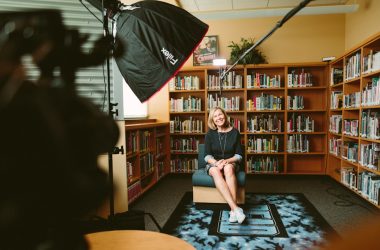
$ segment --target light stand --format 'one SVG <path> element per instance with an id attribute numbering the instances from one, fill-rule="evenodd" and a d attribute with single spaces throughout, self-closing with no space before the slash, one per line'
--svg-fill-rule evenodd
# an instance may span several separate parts
<path id="1" fill-rule="evenodd" d="M 219 80 L 220 82 L 220 93 L 222 93 L 222 85 L 223 81 L 226 76 L 238 63 L 241 59 L 242 59 L 250 52 L 258 46 L 269 37 L 279 28 L 292 17 L 303 8 L 310 2 L 314 0 L 304 0 L 304 1 L 294 8 L 287 13 L 284 18 L 277 22 L 277 23 L 273 29 L 271 30 L 248 49 L 230 66 L 220 74 Z"/>

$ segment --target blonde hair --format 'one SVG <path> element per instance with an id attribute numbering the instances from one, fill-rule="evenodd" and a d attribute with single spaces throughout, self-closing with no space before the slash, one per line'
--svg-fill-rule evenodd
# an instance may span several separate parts
<path id="1" fill-rule="evenodd" d="M 208 120 L 208 125 L 211 129 L 216 130 L 217 128 L 213 120 L 214 113 L 218 110 L 220 110 L 223 114 L 225 118 L 225 123 L 224 121 L 223 127 L 228 127 L 230 126 L 229 119 L 225 110 L 219 107 L 215 107 L 210 110 Z"/>

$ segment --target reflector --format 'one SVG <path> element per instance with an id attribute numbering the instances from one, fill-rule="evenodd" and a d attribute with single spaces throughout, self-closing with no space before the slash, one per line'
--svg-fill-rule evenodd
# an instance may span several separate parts
<path id="1" fill-rule="evenodd" d="M 208 25 L 204 23 L 186 11 L 180 8 L 170 4 L 158 1 L 141 1 L 123 9 L 117 18 L 117 34 L 124 46 L 124 54 L 116 60 L 119 69 L 127 83 L 142 103 L 148 99 L 171 79 L 185 62 L 205 35 L 208 29 Z"/>

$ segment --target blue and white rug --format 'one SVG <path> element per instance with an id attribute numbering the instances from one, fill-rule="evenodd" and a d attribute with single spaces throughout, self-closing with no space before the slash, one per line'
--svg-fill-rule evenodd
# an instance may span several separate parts
<path id="1" fill-rule="evenodd" d="M 190 192 L 185 194 L 181 201 L 165 225 L 163 231 L 186 241 L 192 245 L 197 249 L 245 249 L 249 250 L 258 249 L 317 249 L 326 246 L 330 238 L 338 236 L 337 234 L 315 208 L 306 198 L 303 194 L 266 194 L 246 193 L 246 203 L 243 208 L 247 216 L 247 218 L 243 224 L 233 223 L 229 223 L 229 210 L 225 205 L 205 204 L 199 204 L 195 205 L 192 201 L 192 193 Z"/>

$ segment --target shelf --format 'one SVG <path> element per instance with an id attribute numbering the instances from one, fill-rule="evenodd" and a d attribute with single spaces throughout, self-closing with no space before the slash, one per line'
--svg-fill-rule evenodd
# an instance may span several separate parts
<path id="1" fill-rule="evenodd" d="M 179 152 L 171 151 L 171 154 L 178 155 L 196 155 L 199 153 L 197 152 Z"/>
<path id="2" fill-rule="evenodd" d="M 327 153 L 321 152 L 312 152 L 296 153 L 289 153 L 288 151 L 287 155 L 292 156 L 292 155 L 296 156 L 300 156 L 313 155 L 324 155 Z"/>
<path id="3" fill-rule="evenodd" d="M 323 112 L 327 112 L 327 110 L 321 109 L 302 109 L 300 110 L 287 110 L 287 112 L 295 112 L 310 113 Z"/>
<path id="4" fill-rule="evenodd" d="M 337 159 L 341 160 L 341 157 L 334 154 L 330 152 L 329 155 L 330 156 L 337 158 Z"/>
<path id="5" fill-rule="evenodd" d="M 357 140 L 360 138 L 357 136 L 352 136 L 343 134 L 343 137 L 345 138 L 354 139 L 352 140 Z"/>
<path id="6" fill-rule="evenodd" d="M 331 85 L 330 84 L 330 88 L 335 88 L 342 87 L 344 83 L 342 82 L 337 84 Z"/>
<path id="7" fill-rule="evenodd" d="M 283 155 L 286 153 L 284 152 L 254 152 L 246 151 L 246 154 L 251 155 Z"/>
<path id="8" fill-rule="evenodd" d="M 366 73 L 362 73 L 362 77 L 365 78 L 363 77 L 368 78 L 378 76 L 380 73 L 380 69 Z"/>
<path id="9" fill-rule="evenodd" d="M 270 134 L 279 135 L 283 135 L 286 133 L 284 132 L 253 132 L 247 131 L 247 133 L 246 131 L 247 135 L 263 135 Z"/>
<path id="10" fill-rule="evenodd" d="M 329 130 L 329 134 L 340 137 L 343 135 L 341 134 L 336 133 L 334 132 L 330 132 Z"/>
<path id="11" fill-rule="evenodd" d="M 280 88 L 247 88 L 247 91 L 282 91 L 286 89 L 282 87 Z"/>
<path id="12" fill-rule="evenodd" d="M 327 88 L 324 86 L 316 86 L 314 87 L 289 87 L 286 89 L 291 90 L 324 90 Z"/>
<path id="13" fill-rule="evenodd" d="M 378 175 L 380 175 L 380 171 L 378 170 L 372 169 L 362 165 L 359 163 L 359 167 L 370 172 L 374 173 Z"/>
<path id="14" fill-rule="evenodd" d="M 189 93 L 187 92 L 196 93 L 203 93 L 204 91 L 204 89 L 201 89 L 197 90 L 171 90 L 168 92 L 173 93 Z"/>
<path id="15" fill-rule="evenodd" d="M 227 92 L 238 92 L 243 91 L 246 89 L 242 88 L 223 88 L 222 91 Z M 220 91 L 220 89 L 207 89 L 207 92 L 216 92 Z"/>
<path id="16" fill-rule="evenodd" d="M 247 113 L 261 113 L 265 112 L 276 113 L 282 113 L 286 111 L 284 110 L 247 110 Z"/>
<path id="17" fill-rule="evenodd" d="M 200 111 L 188 112 L 176 112 L 170 111 L 170 114 L 179 115 L 183 114 L 182 115 L 197 114 L 204 114 L 204 111 Z"/>
<path id="18" fill-rule="evenodd" d="M 358 77 L 353 78 L 346 80 L 344 80 L 344 84 L 350 84 L 355 83 L 359 81 L 360 81 L 360 76 Z"/>
<path id="19" fill-rule="evenodd" d="M 170 133 L 170 135 L 175 136 L 203 136 L 207 133 Z"/>
<path id="20" fill-rule="evenodd" d="M 349 161 L 343 158 L 341 158 L 342 162 L 344 162 L 353 166 L 358 167 L 359 167 L 359 164 L 356 162 Z"/>
<path id="21" fill-rule="evenodd" d="M 343 108 L 344 111 L 360 111 L 360 110 L 359 106 L 358 108 Z"/>
<path id="22" fill-rule="evenodd" d="M 330 109 L 331 112 L 341 112 L 344 110 L 342 109 Z"/>
<path id="23" fill-rule="evenodd" d="M 374 105 L 372 106 L 362 106 L 361 109 L 380 109 L 380 105 Z"/>
<path id="24" fill-rule="evenodd" d="M 380 143 L 380 140 L 378 139 L 373 139 L 361 137 L 359 137 L 360 140 L 369 142 Z"/>
<path id="25" fill-rule="evenodd" d="M 298 134 L 313 135 L 324 135 L 327 133 L 323 132 L 289 132 L 286 134 Z"/>

